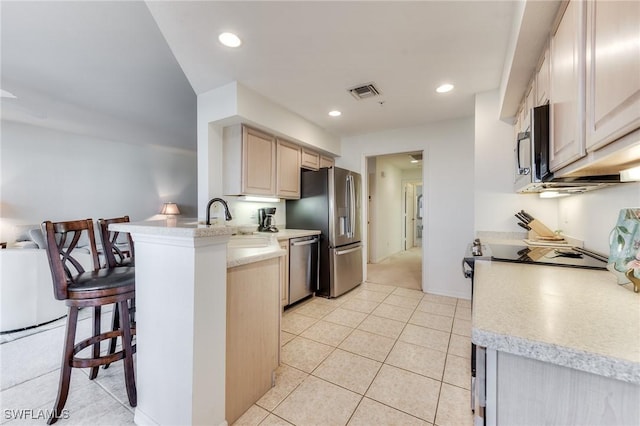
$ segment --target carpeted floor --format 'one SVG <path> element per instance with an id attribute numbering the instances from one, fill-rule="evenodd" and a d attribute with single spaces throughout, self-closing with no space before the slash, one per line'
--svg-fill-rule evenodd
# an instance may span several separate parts
<path id="1" fill-rule="evenodd" d="M 412 289 L 422 290 L 422 251 L 420 247 L 414 247 L 414 248 L 401 252 L 390 257 L 377 264 L 367 264 L 367 282 L 379 284 L 392 285 Z"/>

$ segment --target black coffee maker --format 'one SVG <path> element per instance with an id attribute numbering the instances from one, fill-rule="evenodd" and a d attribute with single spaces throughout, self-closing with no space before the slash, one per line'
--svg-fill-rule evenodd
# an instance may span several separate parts
<path id="1" fill-rule="evenodd" d="M 258 209 L 258 215 L 259 223 L 258 232 L 278 232 L 275 222 L 275 217 L 276 207 L 271 207 L 269 208 L 262 208 Z"/>

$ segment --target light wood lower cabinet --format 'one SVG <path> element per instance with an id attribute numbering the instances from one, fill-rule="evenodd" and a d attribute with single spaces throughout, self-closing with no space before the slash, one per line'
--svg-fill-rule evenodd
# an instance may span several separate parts
<path id="1" fill-rule="evenodd" d="M 281 249 L 286 251 L 286 255 L 281 257 L 280 258 L 280 282 L 281 286 L 280 290 L 281 304 L 282 307 L 288 305 L 289 297 L 289 240 L 287 239 L 279 242 Z"/>
<path id="2" fill-rule="evenodd" d="M 279 357 L 280 322 L 281 310 L 279 297 L 280 291 L 280 257 L 227 269 L 227 300 L 226 375 L 226 419 L 229 425 L 237 419 L 272 387 L 274 370 L 278 367 Z"/>
<path id="3" fill-rule="evenodd" d="M 496 401 L 497 425 L 540 425 L 545 424 L 568 425 L 623 425 L 640 424 L 640 386 L 610 378 L 502 352 L 497 352 L 497 388 Z M 487 374 L 492 370 L 488 365 Z M 489 412 L 494 408 L 488 407 Z"/>

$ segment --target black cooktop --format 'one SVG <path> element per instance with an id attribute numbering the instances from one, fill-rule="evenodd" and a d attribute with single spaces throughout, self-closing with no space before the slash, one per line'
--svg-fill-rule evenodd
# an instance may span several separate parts
<path id="1" fill-rule="evenodd" d="M 590 253 L 578 248 L 568 247 L 546 247 L 528 246 L 498 245 L 490 244 L 491 260 L 508 262 L 540 264 L 546 265 L 605 270 L 607 263 L 604 256 Z"/>

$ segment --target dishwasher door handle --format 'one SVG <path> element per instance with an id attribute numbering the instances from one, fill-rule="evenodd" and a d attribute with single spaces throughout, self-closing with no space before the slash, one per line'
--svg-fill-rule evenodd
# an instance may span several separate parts
<path id="1" fill-rule="evenodd" d="M 362 246 L 358 246 L 358 247 L 345 250 L 341 251 L 335 251 L 335 254 L 339 256 L 340 255 L 342 255 L 354 252 L 360 250 L 362 250 Z"/>
<path id="2" fill-rule="evenodd" d="M 313 244 L 318 242 L 318 239 L 316 238 L 313 239 L 300 242 L 293 242 L 292 241 L 291 246 L 303 246 Z"/>

